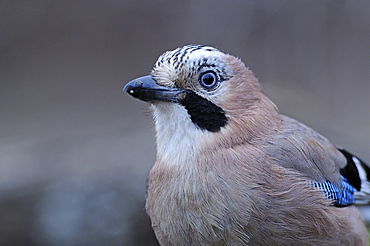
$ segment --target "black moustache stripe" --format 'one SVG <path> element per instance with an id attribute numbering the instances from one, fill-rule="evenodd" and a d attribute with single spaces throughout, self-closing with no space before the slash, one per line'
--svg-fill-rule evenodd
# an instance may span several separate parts
<path id="1" fill-rule="evenodd" d="M 191 91 L 187 91 L 184 96 L 180 100 L 180 102 L 187 110 L 193 123 L 201 129 L 206 130 L 213 132 L 218 132 L 221 128 L 227 124 L 227 119 L 223 110 L 223 109 L 206 99 L 198 95 Z"/>

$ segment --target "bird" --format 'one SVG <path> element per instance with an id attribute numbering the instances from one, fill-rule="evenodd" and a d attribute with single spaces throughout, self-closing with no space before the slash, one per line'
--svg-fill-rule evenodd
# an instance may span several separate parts
<path id="1" fill-rule="evenodd" d="M 355 204 L 368 204 L 370 200 L 370 169 L 365 162 L 302 123 L 280 113 L 277 107 L 264 93 L 258 80 L 252 71 L 238 58 L 207 45 L 186 45 L 164 53 L 158 59 L 149 74 L 130 81 L 124 86 L 123 91 L 134 97 L 151 105 L 156 133 L 156 159 L 147 179 L 146 210 L 160 245 L 368 245 L 367 229 Z"/>

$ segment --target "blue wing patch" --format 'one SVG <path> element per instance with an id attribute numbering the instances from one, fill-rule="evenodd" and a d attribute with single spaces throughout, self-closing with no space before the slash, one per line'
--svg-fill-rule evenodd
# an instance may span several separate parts
<path id="1" fill-rule="evenodd" d="M 324 183 L 316 182 L 312 182 L 313 186 L 320 189 L 326 195 L 327 199 L 333 200 L 334 201 L 334 205 L 339 206 L 347 206 L 354 203 L 354 189 L 348 182 L 346 178 L 341 175 L 342 183 L 342 185 L 341 189 L 340 189 L 331 183 L 332 182 L 327 181 Z"/>

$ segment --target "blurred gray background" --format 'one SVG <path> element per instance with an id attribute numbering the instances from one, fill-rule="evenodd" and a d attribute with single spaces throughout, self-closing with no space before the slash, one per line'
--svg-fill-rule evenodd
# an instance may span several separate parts
<path id="1" fill-rule="evenodd" d="M 252 69 L 260 80 L 267 95 L 275 102 L 282 112 L 307 124 L 337 143 L 370 162 L 370 1 L 282 1 L 278 0 L 262 1 L 118 1 L 114 0 L 98 1 L 41 0 L 35 1 L 2 0 L 0 4 L 0 245 L 156 245 L 144 207 L 146 177 L 155 159 L 155 143 L 153 126 L 148 105 L 122 93 L 122 88 L 129 80 L 149 73 L 158 56 L 165 51 L 187 44 L 208 44 L 239 57 Z"/>

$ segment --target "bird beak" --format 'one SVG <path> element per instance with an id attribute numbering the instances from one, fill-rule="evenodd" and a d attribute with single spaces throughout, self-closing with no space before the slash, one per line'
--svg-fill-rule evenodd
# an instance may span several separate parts
<path id="1" fill-rule="evenodd" d="M 177 88 L 169 88 L 164 86 L 158 85 L 151 75 L 140 77 L 129 82 L 124 86 L 123 91 L 128 93 L 132 96 L 140 100 L 149 102 L 160 101 L 174 102 L 178 102 L 178 95 L 185 91 Z"/>

